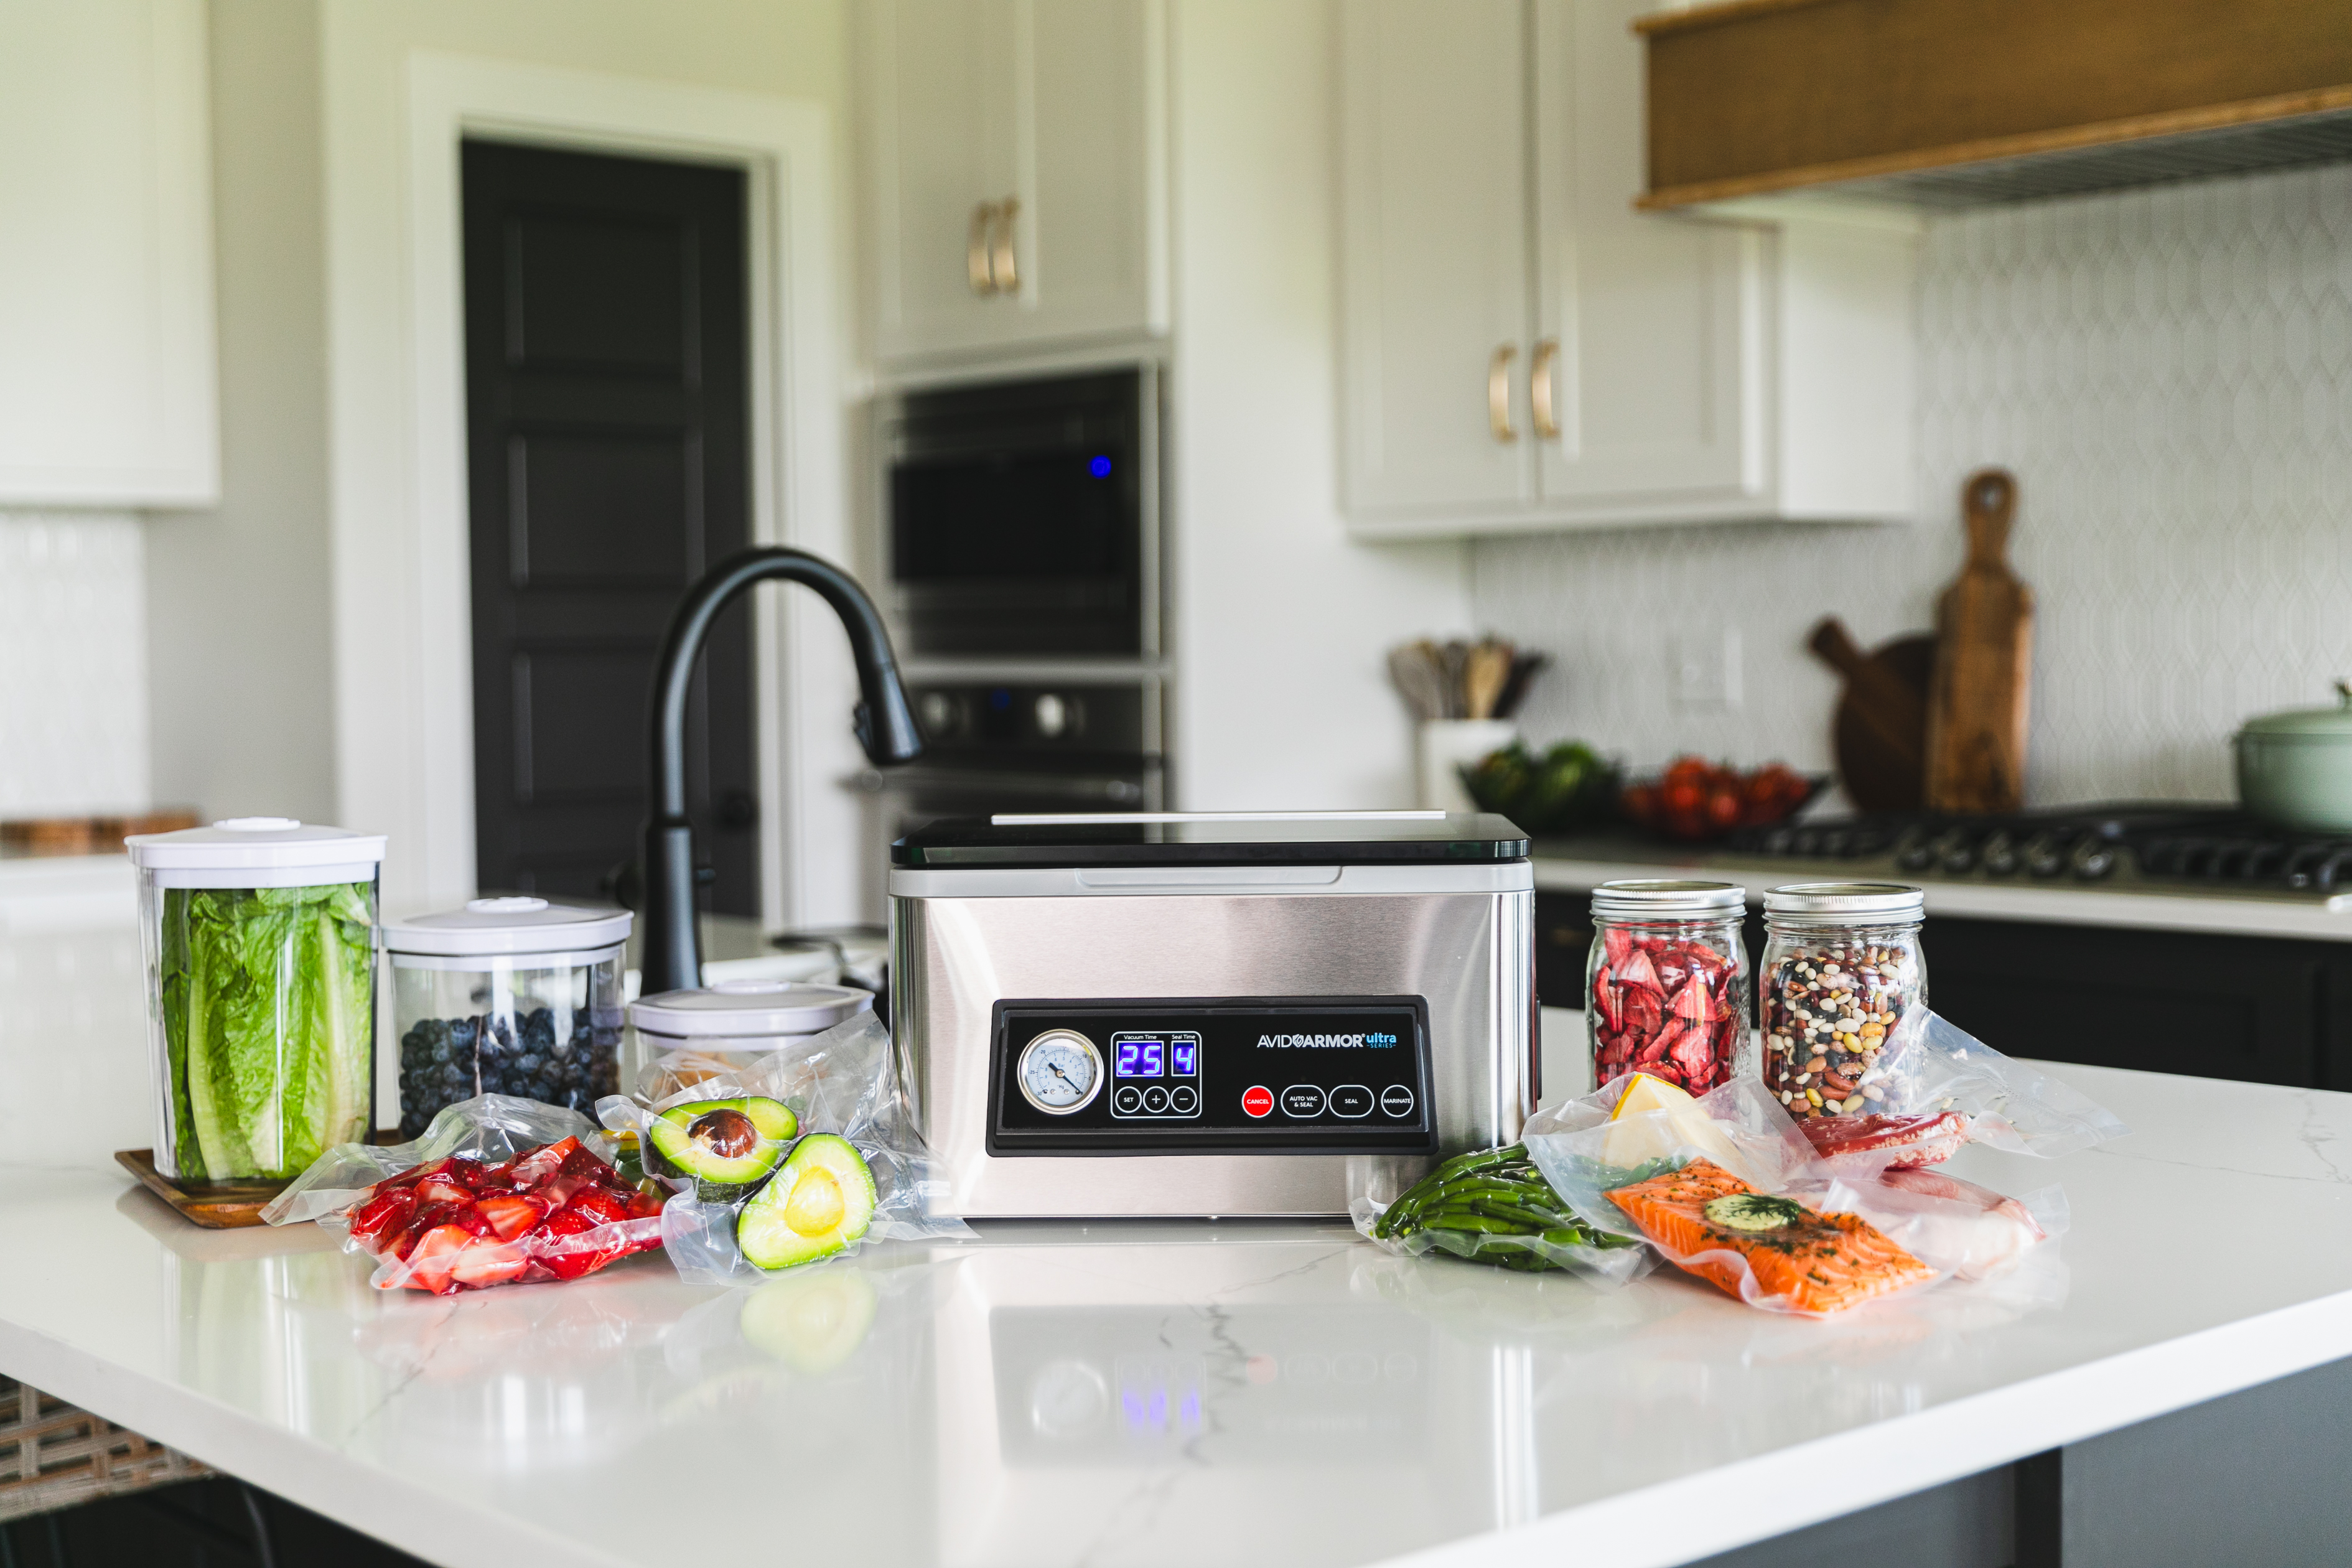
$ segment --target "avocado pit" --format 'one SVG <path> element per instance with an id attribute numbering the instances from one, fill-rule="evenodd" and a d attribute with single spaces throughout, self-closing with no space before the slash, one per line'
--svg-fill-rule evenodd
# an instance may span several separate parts
<path id="1" fill-rule="evenodd" d="M 723 1158 L 735 1159 L 751 1153 L 761 1142 L 758 1129 L 748 1116 L 736 1110 L 723 1108 L 709 1111 L 693 1121 L 688 1128 L 688 1139 L 692 1143 Z"/>

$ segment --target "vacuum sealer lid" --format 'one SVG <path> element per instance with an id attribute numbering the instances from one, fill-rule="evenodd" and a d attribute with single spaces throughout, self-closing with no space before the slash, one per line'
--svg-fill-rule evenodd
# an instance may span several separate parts
<path id="1" fill-rule="evenodd" d="M 891 863 L 898 868 L 1087 868 L 1129 865 L 1290 865 L 1435 864 L 1523 861 L 1529 857 L 1528 837 L 1501 816 L 1429 811 L 1347 811 L 1336 812 L 1040 814 L 936 820 L 895 842 Z"/>

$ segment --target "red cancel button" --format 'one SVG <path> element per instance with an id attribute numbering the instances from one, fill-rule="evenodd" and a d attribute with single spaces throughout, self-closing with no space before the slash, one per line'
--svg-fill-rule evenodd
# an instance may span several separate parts
<path id="1" fill-rule="evenodd" d="M 1255 1086 L 1245 1090 L 1242 1098 L 1242 1107 L 1251 1118 L 1261 1119 L 1270 1114 L 1275 1106 L 1275 1100 L 1271 1090 L 1263 1086 Z"/>

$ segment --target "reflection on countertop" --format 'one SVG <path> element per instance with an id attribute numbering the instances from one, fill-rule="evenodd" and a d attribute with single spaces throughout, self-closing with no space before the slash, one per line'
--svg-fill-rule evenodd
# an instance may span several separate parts
<path id="1" fill-rule="evenodd" d="M 88 1173 L 0 1170 L 0 1254 L 44 1265 L 0 1272 L 0 1366 L 438 1563 L 508 1564 L 529 1556 L 632 1565 L 674 1555 L 683 1509 L 703 1540 L 791 1540 L 796 1556 L 884 1563 L 1368 1563 L 1456 1541 L 1506 1562 L 1570 1544 L 1611 1563 L 1682 1562 L 2352 1352 L 2352 1180 L 2333 1150 L 2352 1136 L 2352 1096 L 2061 1067 L 2136 1129 L 2126 1139 L 2054 1166 L 1969 1149 L 1957 1172 L 2013 1192 L 2063 1179 L 2074 1228 L 2007 1287 L 1907 1296 L 1824 1322 L 1761 1315 L 1671 1271 L 1618 1290 L 1381 1253 L 1339 1225 L 1277 1222 L 984 1223 L 973 1242 L 889 1245 L 737 1290 L 684 1284 L 657 1253 L 580 1281 L 438 1298 L 370 1289 L 367 1265 L 314 1230 L 200 1234 L 117 1178 Z M 2222 1236 L 2261 1268 L 2175 1268 L 2182 1236 Z M 1773 1475 L 1820 1473 L 1820 1487 L 1771 1486 Z"/>

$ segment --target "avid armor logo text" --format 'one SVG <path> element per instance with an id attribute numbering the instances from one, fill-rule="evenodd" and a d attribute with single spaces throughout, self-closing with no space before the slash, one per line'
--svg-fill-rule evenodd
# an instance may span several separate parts
<path id="1" fill-rule="evenodd" d="M 1356 1048 L 1394 1047 L 1398 1037 L 1391 1033 L 1370 1032 L 1352 1034 L 1305 1034 L 1261 1035 L 1257 1048 Z"/>

